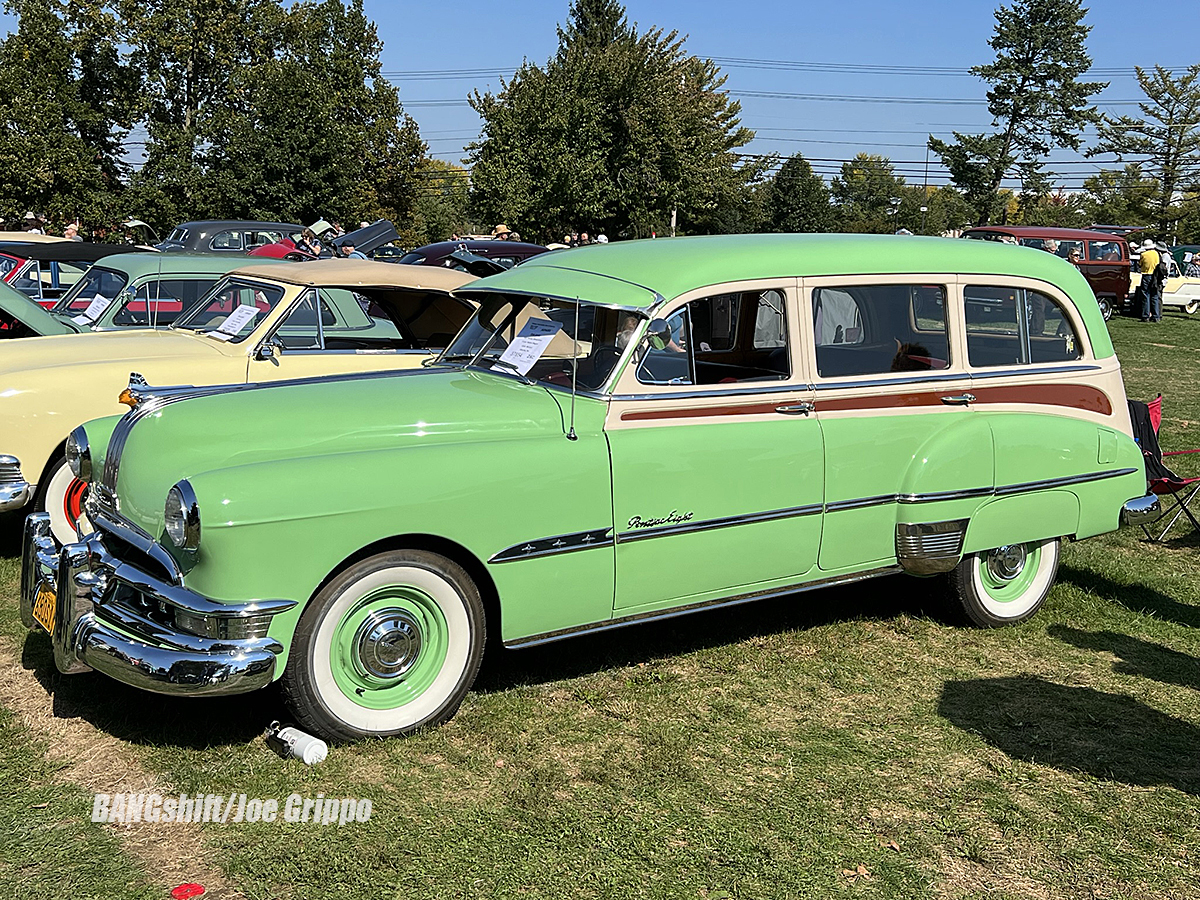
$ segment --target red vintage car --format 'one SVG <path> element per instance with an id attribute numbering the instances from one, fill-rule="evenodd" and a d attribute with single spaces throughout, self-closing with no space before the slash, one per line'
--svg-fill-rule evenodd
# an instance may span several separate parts
<path id="1" fill-rule="evenodd" d="M 1077 266 L 1092 288 L 1106 320 L 1125 305 L 1130 290 L 1131 266 L 1128 244 L 1125 238 L 1115 234 L 1091 230 L 1033 226 L 988 225 L 966 230 L 961 237 L 970 239 L 1000 241 L 1011 239 L 1021 245 L 1042 250 L 1047 250 L 1047 242 L 1053 241 L 1058 245 L 1053 252 L 1066 260 L 1072 250 L 1078 249 L 1081 255 Z"/>

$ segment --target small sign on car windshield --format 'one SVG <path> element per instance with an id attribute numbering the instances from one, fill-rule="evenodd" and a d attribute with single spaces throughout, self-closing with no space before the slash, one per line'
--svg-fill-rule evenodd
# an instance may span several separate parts
<path id="1" fill-rule="evenodd" d="M 504 362 L 522 375 L 526 375 L 541 356 L 562 327 L 562 323 L 547 319 L 531 318 L 524 325 L 518 335 L 509 345 L 499 359 Z"/>
<path id="2" fill-rule="evenodd" d="M 259 309 L 254 305 L 242 304 L 232 311 L 218 327 L 213 331 L 208 332 L 208 334 L 221 340 L 229 340 L 237 336 L 245 325 L 258 315 Z"/>
<path id="3" fill-rule="evenodd" d="M 79 324 L 87 325 L 96 322 L 112 302 L 111 298 L 107 298 L 97 293 L 84 312 L 78 316 L 73 317 L 73 321 Z"/>

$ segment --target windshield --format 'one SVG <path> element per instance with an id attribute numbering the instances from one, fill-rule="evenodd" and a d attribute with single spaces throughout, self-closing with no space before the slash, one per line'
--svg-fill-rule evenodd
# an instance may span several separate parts
<path id="1" fill-rule="evenodd" d="M 220 340 L 237 343 L 245 339 L 283 298 L 284 288 L 271 284 L 228 278 L 221 282 L 191 310 L 174 323 L 172 327 L 201 332 Z"/>
<path id="2" fill-rule="evenodd" d="M 93 266 L 78 283 L 60 299 L 52 312 L 73 315 L 82 314 L 95 304 L 103 304 L 101 311 L 118 296 L 127 283 L 127 276 L 121 272 Z M 98 314 L 88 317 L 94 322 Z"/>
<path id="3" fill-rule="evenodd" d="M 576 383 L 581 390 L 597 390 L 605 384 L 633 335 L 645 318 L 641 313 L 555 299 L 511 296 L 487 300 L 437 361 L 446 364 L 467 364 L 559 387 L 571 388 L 573 371 Z"/>

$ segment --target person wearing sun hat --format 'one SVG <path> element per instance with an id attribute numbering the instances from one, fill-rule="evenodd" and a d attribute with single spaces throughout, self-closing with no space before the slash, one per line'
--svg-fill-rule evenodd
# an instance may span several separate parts
<path id="1" fill-rule="evenodd" d="M 510 240 L 511 231 L 505 224 L 499 224 L 492 230 L 492 238 L 499 240 Z"/>
<path id="2" fill-rule="evenodd" d="M 1155 272 L 1161 258 L 1152 239 L 1147 238 L 1140 247 L 1139 270 L 1141 277 L 1138 290 L 1141 294 L 1141 322 L 1161 321 L 1161 296 Z"/>

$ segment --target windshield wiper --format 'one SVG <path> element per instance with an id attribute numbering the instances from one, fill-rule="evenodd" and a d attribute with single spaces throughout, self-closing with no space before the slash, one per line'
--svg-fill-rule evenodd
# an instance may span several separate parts
<path id="1" fill-rule="evenodd" d="M 474 358 L 475 354 L 471 353 L 457 353 L 455 354 L 444 354 L 428 358 L 422 362 L 422 366 L 431 366 L 439 364 L 446 363 L 456 360 L 470 360 Z"/>
<path id="2" fill-rule="evenodd" d="M 509 361 L 498 358 L 490 362 L 490 368 L 502 367 L 510 370 L 516 374 L 523 382 L 530 386 L 536 383 L 524 373 L 520 371 L 519 367 Z"/>

